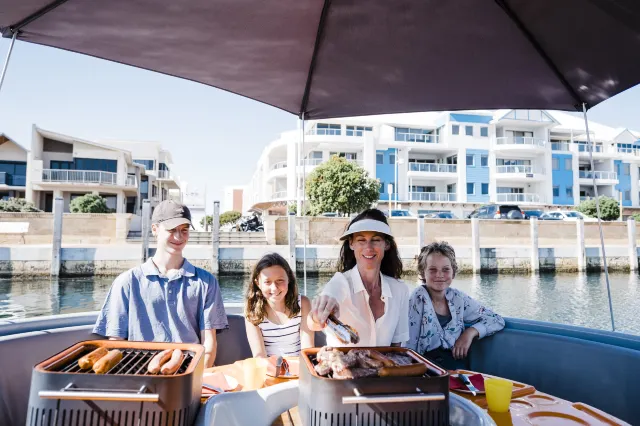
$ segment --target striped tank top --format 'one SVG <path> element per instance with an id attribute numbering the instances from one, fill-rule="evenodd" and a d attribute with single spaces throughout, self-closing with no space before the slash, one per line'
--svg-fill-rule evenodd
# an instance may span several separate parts
<path id="1" fill-rule="evenodd" d="M 266 317 L 258 326 L 262 333 L 264 343 L 267 356 L 273 355 L 277 356 L 281 355 L 286 356 L 299 356 L 301 348 L 300 330 L 301 322 L 301 314 L 299 313 L 294 317 L 289 319 L 282 325 L 276 324 L 270 321 Z M 300 297 L 299 298 L 299 304 L 301 304 Z"/>

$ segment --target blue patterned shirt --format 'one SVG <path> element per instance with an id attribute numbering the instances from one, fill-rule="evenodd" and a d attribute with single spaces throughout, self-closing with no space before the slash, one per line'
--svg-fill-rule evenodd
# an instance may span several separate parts
<path id="1" fill-rule="evenodd" d="M 412 291 L 409 303 L 409 331 L 410 337 L 405 346 L 421 354 L 438 348 L 451 349 L 464 330 L 466 323 L 472 323 L 471 327 L 477 330 L 480 338 L 491 335 L 503 329 L 505 325 L 503 318 L 461 291 L 450 287 L 444 292 L 452 318 L 444 327 L 440 325 L 430 297 L 424 285 L 420 285 Z"/>
<path id="2" fill-rule="evenodd" d="M 207 271 L 195 267 L 185 259 L 183 265 L 173 277 L 166 277 L 159 272 L 150 258 L 146 263 L 121 274 L 112 284 L 93 330 L 94 333 L 110 337 L 118 337 L 134 341 L 179 342 L 184 343 L 200 343 L 200 331 L 210 329 L 222 330 L 228 328 L 228 322 L 219 285 L 215 277 Z"/>

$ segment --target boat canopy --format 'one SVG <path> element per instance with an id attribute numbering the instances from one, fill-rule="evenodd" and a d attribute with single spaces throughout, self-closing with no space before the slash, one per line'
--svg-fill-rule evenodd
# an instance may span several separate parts
<path id="1" fill-rule="evenodd" d="M 349 0 L 115 0 L 97 2 L 84 0 L 3 0 L 0 12 L 0 30 L 4 37 L 63 49 L 195 81 L 260 101 L 307 119 L 403 112 L 499 108 L 576 110 L 588 109 L 640 82 L 640 3 L 636 0 L 369 0 L 365 2 Z"/>

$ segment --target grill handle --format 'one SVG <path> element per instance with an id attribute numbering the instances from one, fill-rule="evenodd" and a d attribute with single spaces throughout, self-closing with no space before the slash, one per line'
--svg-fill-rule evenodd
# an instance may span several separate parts
<path id="1" fill-rule="evenodd" d="M 446 396 L 442 393 L 423 393 L 421 389 L 416 388 L 417 393 L 393 394 L 385 394 L 363 395 L 357 388 L 353 389 L 354 396 L 347 396 L 342 398 L 342 404 L 370 404 L 393 403 L 400 403 L 434 401 L 440 401 L 445 400 Z"/>
<path id="2" fill-rule="evenodd" d="M 124 402 L 151 402 L 156 403 L 160 401 L 159 394 L 146 393 L 147 389 L 145 385 L 138 390 L 119 390 L 115 391 L 99 390 L 98 391 L 86 389 L 73 388 L 73 384 L 69 384 L 64 388 L 59 391 L 38 391 L 39 398 L 46 399 L 71 400 L 115 401 Z"/>

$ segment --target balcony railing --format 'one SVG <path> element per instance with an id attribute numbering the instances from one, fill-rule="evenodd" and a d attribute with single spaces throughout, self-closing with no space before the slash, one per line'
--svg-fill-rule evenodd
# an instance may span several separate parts
<path id="1" fill-rule="evenodd" d="M 571 143 L 567 142 L 553 142 L 552 141 L 551 146 L 552 151 L 570 151 L 571 149 Z"/>
<path id="2" fill-rule="evenodd" d="M 446 202 L 456 202 L 456 193 L 449 193 L 427 192 L 410 192 L 409 195 L 411 201 L 423 201 Z"/>
<path id="3" fill-rule="evenodd" d="M 287 161 L 283 161 L 276 163 L 271 166 L 271 170 L 275 170 L 285 168 L 287 167 Z"/>
<path id="4" fill-rule="evenodd" d="M 540 197 L 538 194 L 528 193 L 497 193 L 496 196 L 496 201 L 499 202 L 527 203 L 540 203 Z"/>
<path id="5" fill-rule="evenodd" d="M 136 187 L 137 185 L 136 177 L 134 176 L 127 176 L 126 181 L 126 186 L 132 187 Z"/>
<path id="6" fill-rule="evenodd" d="M 457 165 L 453 164 L 445 164 L 423 163 L 417 163 L 409 162 L 409 171 L 425 172 L 432 173 L 457 173 Z"/>
<path id="7" fill-rule="evenodd" d="M 597 145 L 577 144 L 578 148 L 578 152 L 593 152 L 600 153 L 604 151 L 604 149 L 602 145 Z"/>
<path id="8" fill-rule="evenodd" d="M 540 139 L 532 137 L 499 137 L 495 139 L 497 145 L 526 145 L 534 147 L 544 147 L 546 143 L 545 139 Z"/>
<path id="9" fill-rule="evenodd" d="M 595 179 L 599 179 L 616 180 L 617 178 L 617 173 L 613 172 L 603 171 L 588 171 L 581 170 L 579 173 L 579 178 L 593 179 L 595 175 Z"/>
<path id="10" fill-rule="evenodd" d="M 640 156 L 640 150 L 636 148 L 624 147 L 617 146 L 617 152 L 619 153 L 628 154 L 636 156 Z"/>
<path id="11" fill-rule="evenodd" d="M 400 142 L 407 142 L 428 143 L 439 143 L 439 136 L 434 134 L 425 134 L 403 133 L 396 133 L 395 137 L 395 141 Z"/>
<path id="12" fill-rule="evenodd" d="M 363 162 L 362 160 L 352 159 L 345 159 L 349 162 L 350 162 L 354 163 L 360 166 L 363 166 Z"/>
<path id="13" fill-rule="evenodd" d="M 158 170 L 158 179 L 173 179 L 173 175 L 171 174 L 170 170 Z"/>
<path id="14" fill-rule="evenodd" d="M 533 166 L 529 165 L 504 165 L 502 166 L 496 166 L 496 173 L 505 174 L 528 174 L 539 173 Z"/>
<path id="15" fill-rule="evenodd" d="M 98 171 L 76 170 L 44 169 L 42 177 L 43 182 L 58 182 L 73 183 L 94 184 L 117 185 L 117 173 Z"/>
<path id="16" fill-rule="evenodd" d="M 322 163 L 323 160 L 318 158 L 313 158 L 315 159 L 305 159 L 300 162 L 300 166 L 304 166 L 302 165 L 309 166 L 316 166 Z"/>
<path id="17" fill-rule="evenodd" d="M 308 135 L 330 136 L 341 136 L 341 129 L 339 128 L 318 128 L 314 127 L 307 132 Z"/>
<path id="18" fill-rule="evenodd" d="M 283 191 L 279 191 L 272 193 L 271 199 L 273 200 L 278 199 L 286 198 L 287 196 L 287 191 L 285 190 Z"/>
<path id="19" fill-rule="evenodd" d="M 10 173 L 4 172 L 0 172 L 0 185 L 17 186 L 26 186 L 26 176 L 18 175 L 14 175 Z"/>

